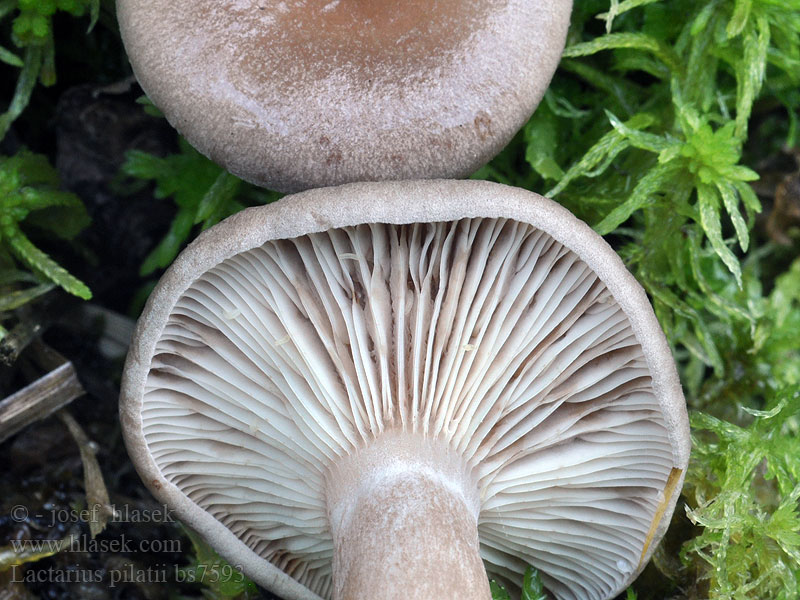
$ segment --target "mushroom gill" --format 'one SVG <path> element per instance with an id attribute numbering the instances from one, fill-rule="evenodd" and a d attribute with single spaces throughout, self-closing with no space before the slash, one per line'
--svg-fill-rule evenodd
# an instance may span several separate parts
<path id="1" fill-rule="evenodd" d="M 549 591 L 559 600 L 605 598 L 637 571 L 674 466 L 673 450 L 643 352 L 626 315 L 598 276 L 573 252 L 534 226 L 504 218 L 466 218 L 455 221 L 400 225 L 364 224 L 271 241 L 227 259 L 197 278 L 179 298 L 156 345 L 142 403 L 142 432 L 152 457 L 165 478 L 242 540 L 248 547 L 324 598 L 332 594 L 331 563 L 334 553 L 325 497 L 326 475 L 340 461 L 388 434 L 403 432 L 443 443 L 464 462 L 481 503 L 477 526 L 487 571 L 518 581 L 527 563 L 537 566 Z"/>

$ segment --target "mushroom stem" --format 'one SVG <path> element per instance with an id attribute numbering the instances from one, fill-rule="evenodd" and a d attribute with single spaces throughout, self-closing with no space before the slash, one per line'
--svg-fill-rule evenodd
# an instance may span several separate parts
<path id="1" fill-rule="evenodd" d="M 463 465 L 445 449 L 410 433 L 412 440 L 391 436 L 391 443 L 375 442 L 330 472 L 328 489 L 329 515 L 334 544 L 333 573 L 333 600 L 353 600 L 367 597 L 377 600 L 424 599 L 485 600 L 490 597 L 487 575 L 479 553 L 477 526 L 478 509 L 477 488 L 470 480 Z"/>

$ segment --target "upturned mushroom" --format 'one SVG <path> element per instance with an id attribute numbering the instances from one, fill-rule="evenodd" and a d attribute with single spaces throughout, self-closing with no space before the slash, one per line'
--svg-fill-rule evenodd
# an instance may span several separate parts
<path id="1" fill-rule="evenodd" d="M 287 0 L 282 2 L 245 0 L 117 0 L 117 12 L 122 35 L 136 76 L 145 91 L 171 122 L 200 151 L 243 179 L 283 192 L 356 181 L 468 176 L 495 155 L 527 120 L 543 96 L 564 47 L 572 0 L 413 0 Z"/>
<path id="2" fill-rule="evenodd" d="M 287 599 L 488 599 L 487 573 L 518 583 L 527 563 L 537 567 L 550 594 L 558 600 L 607 600 L 625 588 L 642 569 L 669 522 L 686 469 L 690 446 L 685 404 L 670 351 L 645 294 L 610 247 L 586 225 L 553 202 L 526 191 L 476 180 L 355 184 L 300 193 L 272 205 L 243 211 L 202 234 L 176 261 L 156 287 L 137 326 L 124 373 L 121 414 L 126 444 L 141 476 L 153 493 L 258 583 Z"/>

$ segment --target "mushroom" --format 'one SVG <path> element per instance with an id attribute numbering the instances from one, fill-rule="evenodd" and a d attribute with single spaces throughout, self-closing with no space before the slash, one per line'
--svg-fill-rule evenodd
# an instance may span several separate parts
<path id="1" fill-rule="evenodd" d="M 285 0 L 280 2 L 247 0 L 117 0 L 117 13 L 123 39 L 136 75 L 146 93 L 172 123 L 200 151 L 243 179 L 282 192 L 358 181 L 468 176 L 500 151 L 532 113 L 545 92 L 564 47 L 572 0 Z"/>
<path id="2" fill-rule="evenodd" d="M 550 594 L 558 600 L 596 600 L 614 597 L 640 572 L 667 526 L 687 467 L 690 445 L 685 404 L 671 353 L 645 294 L 608 244 L 564 208 L 531 192 L 482 181 L 369 182 L 303 192 L 267 206 L 245 210 L 202 234 L 176 261 L 156 287 L 137 326 L 123 376 L 121 416 L 129 454 L 151 491 L 236 565 L 269 590 L 287 599 L 420 598 L 485 599 L 490 596 L 484 566 L 494 576 L 518 581 L 527 564 L 537 567 Z"/>

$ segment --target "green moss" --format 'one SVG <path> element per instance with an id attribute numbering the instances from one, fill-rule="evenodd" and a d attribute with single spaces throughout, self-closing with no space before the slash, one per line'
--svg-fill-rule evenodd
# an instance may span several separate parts
<path id="1" fill-rule="evenodd" d="M 577 3 L 564 60 L 541 107 L 508 149 L 476 175 L 542 192 L 567 206 L 612 242 L 650 296 L 676 356 L 692 414 L 696 442 L 684 500 L 696 537 L 683 540 L 684 573 L 670 573 L 676 594 L 680 588 L 691 598 L 800 598 L 800 525 L 797 515 L 800 481 L 797 386 L 800 364 L 800 259 L 787 263 L 786 257 L 798 254 L 798 235 L 792 233 L 793 252 L 776 247 L 756 225 L 761 205 L 750 184 L 759 177 L 754 166 L 782 146 L 796 146 L 800 79 L 800 2 L 752 1 L 618 0 Z M 640 598 L 651 597 L 646 589 L 639 589 Z"/>
<path id="2" fill-rule="evenodd" d="M 14 157 L 0 157 L 0 242 L 5 252 L 0 255 L 0 273 L 16 273 L 15 264 L 21 263 L 31 270 L 40 284 L 32 289 L 43 292 L 50 288 L 44 282 L 51 281 L 71 293 L 84 299 L 91 299 L 91 292 L 84 284 L 71 275 L 46 254 L 33 245 L 23 231 L 21 225 L 23 221 L 32 221 L 63 238 L 71 238 L 88 224 L 88 217 L 82 204 L 76 196 L 59 190 L 58 175 L 44 156 L 20 150 Z M 31 300 L 30 290 L 17 290 L 5 290 L 15 298 Z M 0 311 L 19 307 L 19 302 L 7 302 L 4 297 L 0 302 Z M 25 277 L 6 277 L 9 284 L 24 283 Z M 57 211 L 56 219 L 51 219 L 53 211 Z"/>
<path id="3" fill-rule="evenodd" d="M 251 580 L 242 574 L 240 570 L 230 564 L 218 554 L 197 534 L 188 528 L 183 529 L 191 541 L 193 552 L 188 566 L 179 570 L 178 577 L 183 583 L 194 584 L 201 588 L 203 598 L 207 600 L 247 600 L 260 597 L 257 587 Z"/>
<path id="4" fill-rule="evenodd" d="M 521 600 L 546 600 L 547 596 L 540 575 L 536 569 L 532 567 L 527 568 L 520 586 L 520 596 Z M 493 580 L 489 582 L 492 600 L 510 600 L 510 594 L 499 584 Z"/>
<path id="5" fill-rule="evenodd" d="M 269 202 L 277 199 L 280 195 L 255 188 L 243 182 L 203 156 L 184 140 L 180 139 L 180 153 L 161 158 L 141 151 L 130 151 L 122 168 L 123 174 L 140 179 L 155 181 L 155 198 L 172 198 L 178 209 L 168 232 L 158 245 L 145 259 L 140 272 L 146 276 L 169 265 L 188 240 L 199 232 L 212 226 L 224 218 L 252 204 Z"/>
<path id="6" fill-rule="evenodd" d="M 708 581 L 708 598 L 746 600 L 757 598 L 788 600 L 800 597 L 800 515 L 797 510 L 800 497 L 800 440 L 797 436 L 800 410 L 800 385 L 779 391 L 765 410 L 745 409 L 755 419 L 745 428 L 700 412 L 692 415 L 692 425 L 695 430 L 693 459 L 687 481 L 687 491 L 694 501 L 687 512 L 691 521 L 701 527 L 701 533 L 684 544 L 682 557 L 699 579 Z"/>
<path id="7" fill-rule="evenodd" d="M 37 81 L 46 86 L 51 86 L 56 82 L 55 61 L 55 45 L 52 21 L 57 11 L 65 11 L 75 16 L 90 15 L 90 28 L 94 25 L 100 13 L 100 0 L 0 0 L 0 23 L 6 18 L 12 18 L 11 41 L 19 52 L 14 52 L 0 45 L 0 61 L 21 69 L 17 81 L 13 97 L 7 110 L 0 115 L 0 141 L 5 136 L 12 123 L 22 114 L 29 102 Z"/>

